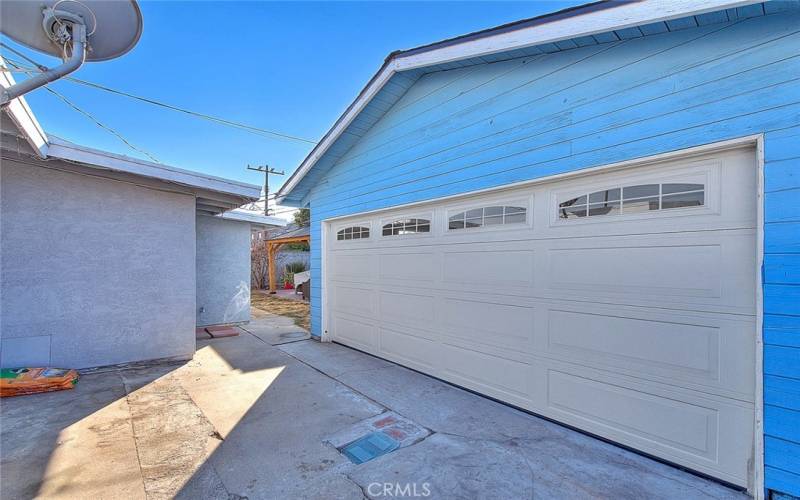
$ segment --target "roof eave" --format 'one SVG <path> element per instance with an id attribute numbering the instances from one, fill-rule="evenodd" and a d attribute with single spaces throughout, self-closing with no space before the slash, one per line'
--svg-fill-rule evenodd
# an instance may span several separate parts
<path id="1" fill-rule="evenodd" d="M 218 215 L 216 216 L 229 220 L 245 222 L 264 227 L 285 227 L 289 222 L 285 220 L 277 217 L 261 215 L 256 213 L 252 213 L 239 209 L 235 209 Z"/>
<path id="2" fill-rule="evenodd" d="M 249 184 L 138 159 L 116 154 L 71 143 L 55 137 L 51 137 L 48 152 L 48 157 L 77 162 L 90 167 L 111 170 L 210 191 L 242 198 L 243 202 L 256 201 L 260 198 L 261 192 L 260 186 Z"/>
<path id="3" fill-rule="evenodd" d="M 42 159 L 47 157 L 48 151 L 49 139 L 36 118 L 24 97 L 20 97 L 10 101 L 4 109 L 12 121 L 16 126 L 37 155 Z M 7 88 L 15 84 L 16 82 L 11 73 L 7 70 L 7 66 L 3 58 L 0 56 L 0 86 Z"/>

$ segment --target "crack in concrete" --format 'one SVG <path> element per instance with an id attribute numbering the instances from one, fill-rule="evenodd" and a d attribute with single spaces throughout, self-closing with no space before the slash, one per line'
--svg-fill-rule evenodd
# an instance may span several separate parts
<path id="1" fill-rule="evenodd" d="M 379 407 L 384 409 L 383 411 L 375 414 L 376 415 L 383 413 L 390 409 L 390 408 L 368 396 L 362 392 L 347 384 L 335 377 L 328 374 L 309 363 L 288 352 L 278 349 L 286 355 L 290 357 L 328 378 L 343 386 Z"/>
<path id="2" fill-rule="evenodd" d="M 133 424 L 133 416 L 131 412 L 131 405 L 129 397 L 130 395 L 130 387 L 126 379 L 121 371 L 116 372 L 119 377 L 125 391 L 126 410 L 128 415 L 128 421 L 130 425 L 139 471 L 140 478 L 142 482 L 143 493 L 147 496 L 148 495 L 147 490 L 144 471 L 142 465 L 138 442 L 134 425 Z"/>
<path id="3" fill-rule="evenodd" d="M 368 494 L 366 489 L 348 474 L 346 473 L 342 473 L 341 475 L 351 482 L 361 490 L 362 496 L 362 500 L 368 500 L 371 498 Z"/>
<path id="4" fill-rule="evenodd" d="M 182 406 L 190 405 L 196 419 L 211 430 L 205 435 L 211 439 L 215 439 L 222 443 L 225 439 L 205 414 L 178 377 L 172 376 L 172 372 L 165 377 L 155 379 L 161 383 L 166 383 L 171 388 L 168 392 L 172 393 L 179 387 L 185 397 L 184 401 L 162 400 L 166 392 L 158 387 L 151 387 L 152 382 L 146 384 L 139 388 L 134 390 L 124 372 L 118 372 L 124 388 L 127 408 L 139 470 L 146 498 L 160 498 L 164 492 L 159 490 L 170 486 L 162 484 L 164 479 L 158 471 L 161 467 L 159 463 L 161 459 L 156 458 L 156 462 L 146 467 L 143 463 L 142 441 L 146 447 L 148 436 L 137 433 L 136 426 L 134 420 L 143 416 L 134 416 L 134 407 L 142 402 L 135 403 L 130 399 L 135 391 L 146 390 L 139 395 L 147 399 L 148 395 L 156 398 L 156 402 L 164 405 L 165 413 L 180 412 Z M 229 492 L 222 477 L 210 461 L 211 454 L 206 450 L 185 472 L 188 474 L 187 481 L 178 487 L 174 493 L 179 494 L 192 478 L 196 476 L 203 466 L 208 466 L 212 470 L 218 484 L 225 492 L 229 500 L 238 499 L 244 499 L 248 497 Z M 148 457 L 152 461 L 155 457 Z M 150 387 L 149 391 L 144 389 Z"/>

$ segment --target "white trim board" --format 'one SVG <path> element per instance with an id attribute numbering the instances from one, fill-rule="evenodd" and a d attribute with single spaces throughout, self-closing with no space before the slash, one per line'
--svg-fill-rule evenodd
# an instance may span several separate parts
<path id="1" fill-rule="evenodd" d="M 271 216 L 266 216 L 251 212 L 239 209 L 235 209 L 218 215 L 216 216 L 228 220 L 247 222 L 252 224 L 266 227 L 267 226 L 284 227 L 288 224 L 287 220 Z"/>
<path id="2" fill-rule="evenodd" d="M 757 201 L 756 246 L 756 307 L 755 390 L 754 455 L 753 486 L 750 490 L 756 500 L 765 500 L 765 479 L 764 406 L 763 385 L 764 381 L 763 364 L 763 354 L 764 350 L 763 337 L 763 305 L 764 287 L 763 280 L 764 248 L 764 195 L 765 177 L 764 138 L 763 134 L 756 135 Z"/>
<path id="3" fill-rule="evenodd" d="M 86 166 L 123 172 L 208 190 L 257 200 L 261 194 L 261 187 L 254 185 L 147 161 L 116 154 L 71 143 L 56 137 L 51 137 L 48 152 L 48 157 L 78 162 Z"/>
<path id="4" fill-rule="evenodd" d="M 402 52 L 390 56 L 378 72 L 276 194 L 277 203 L 281 203 L 336 141 L 372 99 L 396 73 L 518 49 L 616 30 L 760 3 L 762 0 L 706 0 L 702 2 L 695 0 L 646 0 L 619 4 L 611 8 L 582 12 L 578 8 L 574 14 L 567 17 L 494 34 L 489 31 L 484 35 L 450 43 L 433 44 L 429 48 L 411 49 L 407 55 Z"/>
<path id="5" fill-rule="evenodd" d="M 4 109 L 12 121 L 18 128 L 26 140 L 37 154 L 41 158 L 46 158 L 48 153 L 48 138 L 26 101 L 22 98 L 18 98 L 12 100 Z M 16 82 L 11 73 L 5 70 L 8 68 L 2 57 L 0 57 L 0 86 L 7 88 L 15 84 Z"/>

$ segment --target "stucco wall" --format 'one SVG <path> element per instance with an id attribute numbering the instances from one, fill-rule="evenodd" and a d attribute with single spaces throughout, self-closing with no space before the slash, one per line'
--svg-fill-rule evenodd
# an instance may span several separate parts
<path id="1" fill-rule="evenodd" d="M 194 273 L 195 235 L 195 201 L 193 196 L 141 187 L 133 184 L 4 160 L 0 172 L 0 339 L 0 363 L 5 367 L 39 365 L 81 368 L 168 357 L 190 358 L 195 348 L 194 330 L 195 284 Z M 47 164 L 57 168 L 58 161 Z"/>
<path id="2" fill-rule="evenodd" d="M 197 325 L 201 326 L 250 321 L 250 223 L 235 221 L 209 216 L 197 216 L 196 226 L 197 240 L 196 268 L 197 284 Z"/>
<path id="3" fill-rule="evenodd" d="M 797 173 L 800 162 L 800 46 L 798 10 L 739 20 L 735 9 L 723 14 L 727 22 L 511 60 L 432 73 L 421 77 L 379 121 L 325 175 L 318 174 L 308 198 L 311 210 L 312 280 L 322 284 L 321 223 L 325 219 L 410 203 L 643 157 L 754 134 L 764 134 L 765 185 L 764 212 L 764 394 L 766 485 L 772 489 L 800 496 L 800 398 L 800 272 L 800 177 Z M 322 286 L 312 288 L 312 333 L 320 336 Z"/>

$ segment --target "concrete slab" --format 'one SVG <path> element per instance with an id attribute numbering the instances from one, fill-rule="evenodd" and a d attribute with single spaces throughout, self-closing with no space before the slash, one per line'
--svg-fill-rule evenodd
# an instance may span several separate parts
<path id="1" fill-rule="evenodd" d="M 386 410 L 306 365 L 251 336 L 242 336 L 234 342 L 210 342 L 200 348 L 194 360 L 178 374 L 190 395 L 225 440 L 210 457 L 209 462 L 223 481 L 227 491 L 250 498 L 291 498 L 308 493 L 308 482 L 348 462 L 335 448 L 325 443 L 324 439 L 331 429 L 347 428 L 368 417 L 382 413 Z M 263 354 L 260 364 L 253 365 L 251 361 L 255 352 Z M 193 479 L 185 488 L 194 489 L 198 480 Z M 352 489 L 352 484 L 339 478 L 338 482 Z M 326 483 L 318 483 L 327 490 L 332 486 Z"/>
<path id="2" fill-rule="evenodd" d="M 554 497 L 587 498 L 682 498 L 693 497 L 716 498 L 746 498 L 743 494 L 721 485 L 504 405 L 421 374 L 342 346 L 304 342 L 280 347 L 284 351 L 332 376 L 355 391 L 434 432 L 423 444 L 441 434 L 459 437 L 474 442 L 491 442 L 513 451 L 531 464 L 535 471 L 536 492 Z M 399 451 L 362 466 L 374 467 L 403 460 Z M 384 477 L 406 474 L 410 477 L 412 470 L 386 468 Z M 448 446 L 433 463 L 448 463 L 450 451 Z M 449 471 L 440 479 L 449 485 L 447 477 L 460 477 L 455 471 Z M 363 480 L 375 478 L 351 475 L 362 486 L 369 485 Z M 333 360 L 344 362 L 337 368 Z M 514 481 L 525 481 L 518 476 Z"/>
<path id="3" fill-rule="evenodd" d="M 280 345 L 310 339 L 310 333 L 293 323 L 295 322 L 290 318 L 272 314 L 265 314 L 240 327 L 271 345 Z"/>
<path id="4" fill-rule="evenodd" d="M 130 415 L 130 421 L 136 441 L 140 470 L 147 498 L 171 498 L 178 493 L 221 442 L 221 438 L 182 385 L 178 374 L 181 369 L 165 371 L 164 367 L 156 367 L 119 372 L 126 384 L 127 398 Z"/>
<path id="5" fill-rule="evenodd" d="M 534 473 L 523 455 L 513 449 L 491 441 L 469 439 L 458 436 L 436 434 L 416 445 L 402 449 L 361 465 L 348 474 L 351 479 L 364 487 L 369 497 L 389 496 L 383 494 L 385 486 L 392 493 L 411 491 L 406 495 L 393 495 L 409 497 L 415 492 L 420 496 L 427 496 L 431 498 L 492 499 L 512 499 L 535 498 Z"/>
<path id="6" fill-rule="evenodd" d="M 2 476 L 0 483 L 0 498 L 32 498 L 38 496 L 57 498 L 145 498 L 124 384 L 118 373 L 107 373 L 82 377 L 73 390 L 3 399 L 0 405 L 0 465 Z"/>
<path id="7" fill-rule="evenodd" d="M 329 376 L 336 378 L 346 373 L 355 372 L 363 373 L 384 368 L 396 367 L 396 365 L 388 361 L 380 359 L 334 343 L 322 343 L 314 341 L 312 342 L 300 342 L 279 346 L 280 350 L 317 369 Z"/>

